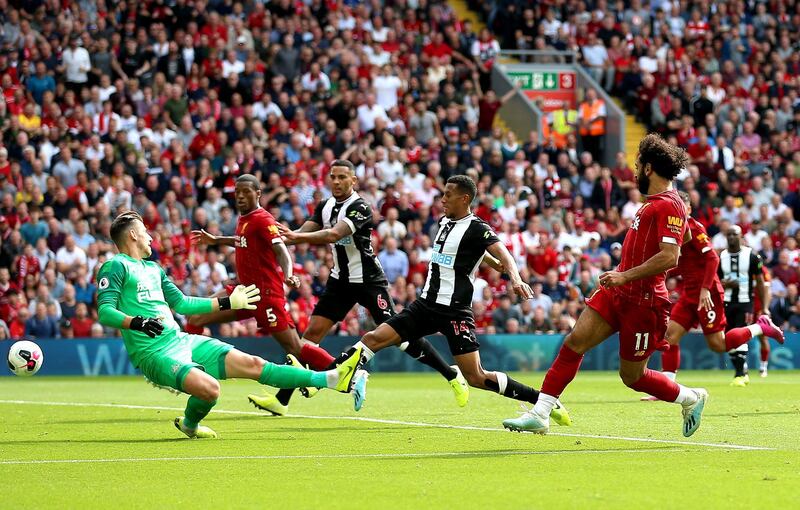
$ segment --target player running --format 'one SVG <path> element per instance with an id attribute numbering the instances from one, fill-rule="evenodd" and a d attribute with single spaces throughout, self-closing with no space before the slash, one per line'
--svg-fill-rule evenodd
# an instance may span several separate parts
<path id="1" fill-rule="evenodd" d="M 600 288 L 590 297 L 573 330 L 567 336 L 542 385 L 540 397 L 533 409 L 518 418 L 505 420 L 503 424 L 507 429 L 545 434 L 549 431 L 549 415 L 557 399 L 577 374 L 584 354 L 619 331 L 620 378 L 630 388 L 682 406 L 683 418 L 683 435 L 689 437 L 699 428 L 703 409 L 708 396 L 706 389 L 693 389 L 679 385 L 659 372 L 647 369 L 647 362 L 654 351 L 669 348 L 664 336 L 666 331 L 670 304 L 665 282 L 665 272 L 677 265 L 687 226 L 686 208 L 671 183 L 688 162 L 687 154 L 682 148 L 671 145 L 659 136 L 650 134 L 640 142 L 636 165 L 636 175 L 639 191 L 648 198 L 637 213 L 624 241 L 621 261 L 617 269 L 600 275 Z"/>
<path id="2" fill-rule="evenodd" d="M 204 325 L 255 318 L 262 334 L 271 336 L 285 349 L 290 364 L 301 366 L 300 360 L 315 370 L 331 369 L 334 358 L 318 345 L 301 340 L 288 310 L 284 288 L 284 283 L 294 288 L 299 287 L 300 281 L 293 273 L 293 262 L 279 232 L 277 223 L 272 215 L 260 206 L 261 188 L 258 178 L 248 173 L 237 178 L 235 186 L 235 202 L 239 215 L 235 236 L 215 236 L 203 230 L 192 232 L 192 241 L 198 244 L 234 246 L 238 282 L 246 285 L 255 284 L 260 291 L 262 299 L 254 310 L 223 310 L 204 315 L 194 315 L 188 319 L 187 332 L 202 333 Z M 285 415 L 288 411 L 288 398 L 283 398 L 287 392 L 279 392 L 276 396 L 266 392 L 262 395 L 249 395 L 248 399 L 257 407 L 274 415 Z M 230 284 L 227 288 L 211 297 L 227 296 L 235 287 Z"/>
<path id="3" fill-rule="evenodd" d="M 783 343 L 783 334 L 766 315 L 760 316 L 755 324 L 731 329 L 725 333 L 727 323 L 723 302 L 723 287 L 718 276 L 719 258 L 712 247 L 704 226 L 692 217 L 689 195 L 683 191 L 678 193 L 686 208 L 688 227 L 691 238 L 683 243 L 678 266 L 669 274 L 682 276 L 682 291 L 679 299 L 672 309 L 666 337 L 672 348 L 662 353 L 662 371 L 670 380 L 675 380 L 680 361 L 680 341 L 687 331 L 699 325 L 704 333 L 708 346 L 712 351 L 720 353 L 731 351 L 746 343 L 753 337 L 764 334 L 776 339 L 779 343 Z M 646 396 L 641 400 L 659 400 L 652 396 Z"/>
<path id="4" fill-rule="evenodd" d="M 257 287 L 238 285 L 228 297 L 210 298 L 187 297 L 168 278 L 158 263 L 144 259 L 151 255 L 152 238 L 146 229 L 139 214 L 130 211 L 120 214 L 113 222 L 109 234 L 120 252 L 102 266 L 98 274 L 98 311 L 101 324 L 121 330 L 126 349 L 132 363 L 155 385 L 190 394 L 184 415 L 173 420 L 176 427 L 190 438 L 217 438 L 217 433 L 199 423 L 215 405 L 220 393 L 219 380 L 231 378 L 249 378 L 263 384 L 281 388 L 309 386 L 330 388 L 349 393 L 358 357 L 346 361 L 337 369 L 324 372 L 315 372 L 295 367 L 277 365 L 237 350 L 233 346 L 212 338 L 182 332 L 173 317 L 171 309 L 181 314 L 202 314 L 225 310 L 253 310 L 261 298 Z"/>
<path id="5" fill-rule="evenodd" d="M 504 267 L 516 295 L 523 299 L 530 299 L 532 295 L 531 287 L 521 279 L 514 259 L 489 225 L 471 213 L 470 205 L 477 194 L 476 184 L 469 176 L 457 175 L 448 179 L 442 199 L 444 217 L 440 222 L 426 282 L 420 297 L 398 314 L 388 318 L 373 331 L 365 334 L 353 349 L 362 351 L 362 362 L 366 363 L 381 349 L 401 343 L 403 338 L 415 338 L 438 332 L 445 336 L 457 364 L 470 386 L 498 393 L 504 396 L 533 404 L 537 401 L 540 392 L 513 379 L 503 372 L 483 370 L 475 330 L 476 326 L 471 306 L 475 274 L 487 251 Z M 558 404 L 551 408 L 554 420 L 560 424 L 569 425 L 570 421 L 566 410 Z"/>
<path id="6" fill-rule="evenodd" d="M 337 160 L 332 163 L 329 175 L 332 197 L 318 205 L 312 217 L 294 232 L 280 224 L 279 227 L 286 243 L 290 245 L 304 243 L 315 245 L 333 244 L 334 265 L 327 286 L 312 314 L 309 325 L 303 336 L 305 340 L 319 344 L 336 323 L 342 320 L 357 303 L 367 309 L 376 324 L 381 324 L 395 315 L 395 306 L 389 291 L 388 281 L 371 245 L 372 225 L 372 211 L 370 205 L 353 189 L 356 182 L 355 167 L 349 160 Z M 413 358 L 437 371 L 449 382 L 459 406 L 466 406 L 470 393 L 466 382 L 459 369 L 448 365 L 427 339 L 416 336 L 403 336 L 407 341 L 399 343 L 400 349 Z M 363 404 L 366 388 L 366 371 L 357 375 L 354 391 L 355 409 L 359 410 Z"/>

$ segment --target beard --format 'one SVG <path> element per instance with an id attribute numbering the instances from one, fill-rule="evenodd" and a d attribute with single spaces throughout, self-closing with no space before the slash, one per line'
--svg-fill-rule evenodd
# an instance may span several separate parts
<path id="1" fill-rule="evenodd" d="M 647 195 L 648 193 L 650 181 L 649 177 L 646 174 L 642 173 L 637 177 L 637 183 L 638 189 L 642 195 Z"/>

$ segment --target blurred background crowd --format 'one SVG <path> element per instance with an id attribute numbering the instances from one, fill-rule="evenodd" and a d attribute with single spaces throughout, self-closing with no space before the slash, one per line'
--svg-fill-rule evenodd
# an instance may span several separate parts
<path id="1" fill-rule="evenodd" d="M 482 267 L 472 302 L 480 333 L 569 332 L 599 276 L 619 261 L 621 243 L 641 200 L 626 153 L 617 153 L 614 167 L 602 166 L 602 121 L 585 113 L 602 111 L 591 91 L 575 112 L 554 113 L 521 140 L 497 123 L 497 113 L 507 99 L 493 93 L 489 76 L 501 48 L 572 50 L 597 82 L 651 129 L 687 148 L 693 162 L 679 178 L 679 187 L 691 195 L 693 212 L 721 251 L 727 246 L 724 233 L 731 224 L 741 225 L 746 243 L 759 252 L 770 270 L 774 321 L 790 330 L 800 327 L 798 310 L 800 185 L 800 101 L 798 97 L 800 1 L 664 1 L 628 0 L 472 1 L 490 29 L 476 30 L 445 2 L 420 0 L 244 0 L 27 0 L 0 4 L 0 337 L 102 337 L 112 334 L 96 322 L 95 274 L 114 251 L 108 232 L 113 216 L 129 208 L 141 213 L 154 236 L 154 256 L 185 294 L 208 296 L 236 276 L 232 250 L 192 246 L 189 232 L 201 228 L 215 234 L 233 235 L 237 218 L 232 198 L 235 177 L 252 172 L 263 182 L 262 205 L 294 229 L 330 194 L 325 184 L 330 162 L 341 157 L 356 163 L 360 193 L 373 205 L 374 243 L 398 304 L 406 305 L 421 293 L 440 212 L 438 200 L 446 178 L 455 174 L 472 175 L 480 189 L 473 211 L 495 228 L 535 290 L 535 299 L 519 303 L 499 274 Z M 302 332 L 328 278 L 331 255 L 328 247 L 292 248 L 303 286 L 290 294 L 291 312 Z M 340 333 L 358 335 L 373 327 L 363 310 L 355 310 L 339 327 Z M 258 335 L 254 323 L 214 326 L 220 336 Z"/>

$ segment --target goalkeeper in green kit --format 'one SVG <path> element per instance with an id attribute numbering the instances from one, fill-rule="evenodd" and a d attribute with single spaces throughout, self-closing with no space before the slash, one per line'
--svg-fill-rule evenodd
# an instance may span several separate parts
<path id="1" fill-rule="evenodd" d="M 112 223 L 111 236 L 120 253 L 103 264 L 98 274 L 98 306 L 99 320 L 103 325 L 120 329 L 130 360 L 152 383 L 190 394 L 184 415 L 175 419 L 175 427 L 191 438 L 217 438 L 217 433 L 199 423 L 215 405 L 220 392 L 219 380 L 231 378 L 248 378 L 276 388 L 295 388 L 306 387 L 329 388 L 345 393 L 351 390 L 354 370 L 361 354 L 357 351 L 334 370 L 317 372 L 286 365 L 277 365 L 237 350 L 233 346 L 212 338 L 182 332 L 173 317 L 171 309 L 183 315 L 201 314 L 230 309 L 256 309 L 254 303 L 260 300 L 259 290 L 254 286 L 237 286 L 229 297 L 203 298 L 186 296 L 169 280 L 164 271 L 156 262 L 143 260 L 151 255 L 151 237 L 137 212 L 129 211 L 119 215 Z"/>

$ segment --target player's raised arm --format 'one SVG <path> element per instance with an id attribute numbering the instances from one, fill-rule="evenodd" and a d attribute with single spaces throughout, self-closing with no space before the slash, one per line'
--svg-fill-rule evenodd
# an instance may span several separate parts
<path id="1" fill-rule="evenodd" d="M 246 286 L 238 285 L 229 296 L 214 298 L 197 297 L 184 295 L 162 270 L 161 275 L 161 285 L 165 300 L 170 308 L 182 315 L 196 315 L 231 309 L 235 310 L 242 309 L 253 310 L 257 307 L 253 304 L 261 300 L 259 289 L 254 285 Z"/>
<path id="2" fill-rule="evenodd" d="M 231 236 L 216 236 L 202 229 L 200 230 L 195 230 L 191 232 L 191 241 L 196 244 L 201 245 L 216 245 L 235 246 L 235 237 Z"/>
<path id="3" fill-rule="evenodd" d="M 322 245 L 334 243 L 347 236 L 352 235 L 356 230 L 346 222 L 342 221 L 330 228 L 324 229 L 320 229 L 318 224 L 308 220 L 299 230 L 293 231 L 282 225 L 278 225 L 285 245 L 293 245 L 306 243 L 313 245 Z M 309 230 L 302 230 L 310 223 Z M 311 231 L 314 225 L 317 225 L 317 230 Z"/>
<path id="4" fill-rule="evenodd" d="M 503 243 L 497 241 L 486 248 L 489 254 L 497 259 L 510 278 L 511 283 L 515 293 L 523 299 L 531 299 L 533 293 L 529 285 L 523 281 L 520 275 L 515 261 Z"/>

